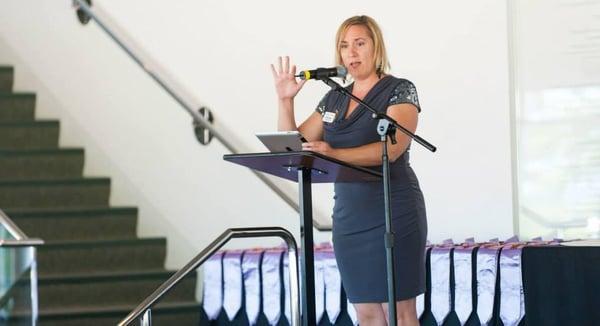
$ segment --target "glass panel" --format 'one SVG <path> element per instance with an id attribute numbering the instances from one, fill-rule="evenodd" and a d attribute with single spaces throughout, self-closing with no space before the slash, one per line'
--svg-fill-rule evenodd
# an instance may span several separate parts
<path id="1" fill-rule="evenodd" d="M 36 325 L 37 320 L 38 310 L 37 301 L 37 272 L 35 258 L 35 247 L 22 247 L 0 246 L 0 324 Z M 8 233 L 4 227 L 0 225 L 0 239 L 5 240 L 15 240 Z"/>
<path id="2" fill-rule="evenodd" d="M 524 239 L 538 236 L 569 239 L 578 238 L 600 238 L 600 128 L 600 33 L 600 1 L 531 0 L 527 1 L 512 1 L 514 54 L 515 63 L 516 139 L 518 157 L 519 233 Z"/>
<path id="3" fill-rule="evenodd" d="M 0 225 L 0 240 L 16 240 L 8 230 L 1 222 Z"/>
<path id="4" fill-rule="evenodd" d="M 536 92 L 528 92 L 525 96 L 525 103 L 520 123 L 519 171 L 521 211 L 521 233 L 530 237 L 540 234 L 550 234 L 559 238 L 598 237 L 598 214 L 600 210 L 600 126 L 600 87 L 596 86 L 549 89 Z"/>

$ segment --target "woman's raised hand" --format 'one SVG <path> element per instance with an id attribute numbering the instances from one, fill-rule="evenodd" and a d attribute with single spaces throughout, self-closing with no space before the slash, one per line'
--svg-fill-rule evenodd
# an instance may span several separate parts
<path id="1" fill-rule="evenodd" d="M 271 68 L 275 84 L 276 91 L 279 99 L 284 100 L 293 99 L 297 94 L 303 86 L 306 81 L 305 80 L 297 81 L 295 76 L 296 72 L 296 65 L 290 65 L 290 60 L 288 55 L 284 57 L 278 57 L 278 64 L 277 68 L 271 63 Z"/>

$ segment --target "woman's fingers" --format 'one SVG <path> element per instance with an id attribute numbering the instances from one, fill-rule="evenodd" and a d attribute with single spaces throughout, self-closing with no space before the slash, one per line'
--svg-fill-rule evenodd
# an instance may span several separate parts
<path id="1" fill-rule="evenodd" d="M 297 69 L 296 65 L 290 65 L 290 57 L 288 56 L 283 57 L 279 56 L 277 60 L 277 69 L 275 65 L 271 64 L 271 70 L 274 80 L 296 80 L 295 76 Z M 298 90 L 302 88 L 306 80 L 301 80 L 296 84 Z"/>
<path id="2" fill-rule="evenodd" d="M 282 58 L 280 55 L 278 58 L 278 68 L 279 68 L 278 70 L 279 74 L 283 73 Z"/>
<path id="3" fill-rule="evenodd" d="M 324 141 L 311 141 L 313 142 L 308 142 L 302 143 L 302 150 L 310 151 L 322 154 L 324 155 L 328 155 L 332 156 L 333 154 L 331 146 L 326 142 Z"/>
<path id="4" fill-rule="evenodd" d="M 271 70 L 273 77 L 274 78 L 276 79 L 278 76 L 278 74 L 273 64 L 270 64 Z"/>
<path id="5" fill-rule="evenodd" d="M 284 59 L 283 64 L 284 62 L 284 71 L 286 74 L 289 73 L 289 60 L 290 62 L 289 56 L 285 56 Z"/>
<path id="6" fill-rule="evenodd" d="M 306 142 L 302 143 L 302 149 L 305 150 L 309 150 L 314 151 L 318 149 L 319 147 L 319 143 L 321 143 L 317 141 L 315 142 Z"/>
<path id="7" fill-rule="evenodd" d="M 277 60 L 277 70 L 273 64 L 271 64 L 272 69 L 273 73 L 277 74 L 278 75 L 287 74 L 285 75 L 290 74 L 295 75 L 296 70 L 296 66 L 294 64 L 291 68 L 291 72 L 290 69 L 290 60 L 289 56 L 284 56 L 286 57 L 279 56 Z"/>

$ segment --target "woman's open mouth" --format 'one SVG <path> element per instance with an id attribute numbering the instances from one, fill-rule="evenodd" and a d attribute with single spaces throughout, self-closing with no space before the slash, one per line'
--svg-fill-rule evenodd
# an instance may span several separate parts
<path id="1" fill-rule="evenodd" d="M 360 62 L 352 62 L 351 64 L 350 62 L 350 67 L 354 69 L 356 69 L 360 64 Z"/>

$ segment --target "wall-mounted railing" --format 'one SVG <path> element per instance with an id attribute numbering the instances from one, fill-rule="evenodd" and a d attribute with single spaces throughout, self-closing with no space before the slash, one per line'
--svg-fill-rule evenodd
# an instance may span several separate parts
<path id="1" fill-rule="evenodd" d="M 234 154 L 241 153 L 238 147 L 232 140 L 232 136 L 227 134 L 227 132 L 212 124 L 207 115 L 199 112 L 200 106 L 187 99 L 186 92 L 172 83 L 167 82 L 158 71 L 165 71 L 162 69 L 158 69 L 156 65 L 152 65 L 139 54 L 134 49 L 124 38 L 118 36 L 114 28 L 108 25 L 102 16 L 106 15 L 96 9 L 92 9 L 86 0 L 73 0 L 73 3 L 78 12 L 79 17 L 84 21 L 94 20 L 101 29 L 137 64 L 193 118 L 195 124 L 206 130 L 215 138 L 225 146 L 227 150 Z M 285 192 L 276 184 L 266 176 L 258 172 L 252 171 L 257 177 L 285 202 L 296 211 L 300 211 L 298 202 Z M 313 222 L 313 226 L 320 231 L 330 231 L 331 227 L 322 223 L 316 218 Z"/>

